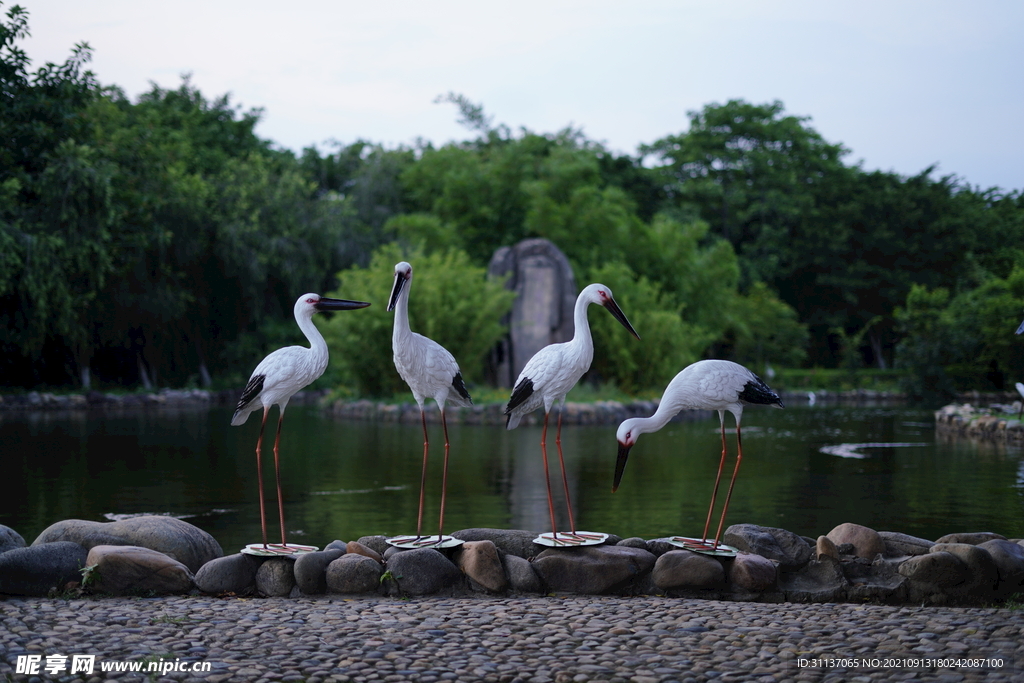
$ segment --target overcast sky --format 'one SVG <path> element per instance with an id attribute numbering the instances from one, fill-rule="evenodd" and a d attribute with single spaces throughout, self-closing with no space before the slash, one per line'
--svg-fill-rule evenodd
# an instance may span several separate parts
<path id="1" fill-rule="evenodd" d="M 810 124 L 830 142 L 841 142 L 852 151 L 846 162 L 911 175 L 937 163 L 939 175 L 955 174 L 976 186 L 1024 190 L 1024 4 L 1018 1 L 870 0 L 854 3 L 731 1 L 617 2 L 562 0 L 499 2 L 359 2 L 306 0 L 292 3 L 224 0 L 19 0 L 29 11 L 32 37 L 21 43 L 36 66 L 65 60 L 75 42 L 87 41 L 95 52 L 91 67 L 102 83 L 119 85 L 133 100 L 154 82 L 165 88 L 177 87 L 184 72 L 209 99 L 228 92 L 234 104 L 265 109 L 257 134 L 294 150 L 333 139 L 348 143 L 360 138 L 393 146 L 424 138 L 437 144 L 473 137 L 457 123 L 454 105 L 433 103 L 438 95 L 453 91 L 483 105 L 496 122 L 545 134 L 572 125 L 617 152 L 635 154 L 638 145 L 687 130 L 687 112 L 736 97 L 759 103 L 780 99 L 790 114 L 810 117 Z"/>

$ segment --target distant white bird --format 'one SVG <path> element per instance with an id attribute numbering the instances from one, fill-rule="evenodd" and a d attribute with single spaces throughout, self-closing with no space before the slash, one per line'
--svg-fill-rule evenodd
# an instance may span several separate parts
<path id="1" fill-rule="evenodd" d="M 736 420 L 737 456 L 735 466 L 713 546 L 717 548 L 733 487 L 742 459 L 741 431 L 740 424 L 744 405 L 754 404 L 784 407 L 781 398 L 756 375 L 744 366 L 726 360 L 703 360 L 689 365 L 674 377 L 668 385 L 653 416 L 645 418 L 631 418 L 622 422 L 617 430 L 618 454 L 612 491 L 618 488 L 631 449 L 641 434 L 659 430 L 674 416 L 682 410 L 704 409 L 718 411 L 721 425 L 722 443 L 722 454 L 702 539 L 706 542 L 711 518 L 726 456 L 726 443 L 724 417 L 725 411 L 731 412 Z"/>
<path id="2" fill-rule="evenodd" d="M 413 275 L 412 266 L 405 261 L 395 265 L 393 286 L 388 307 L 389 311 L 395 311 L 392 345 L 393 343 L 394 362 L 400 376 L 409 386 L 420 409 L 424 438 L 424 445 L 416 540 L 421 539 L 422 521 L 429 446 L 424 405 L 427 398 L 433 398 L 439 407 L 445 440 L 438 538 L 438 542 L 442 541 L 449 451 L 449 439 L 445 415 L 446 400 L 459 407 L 472 406 L 472 400 L 467 390 L 459 367 L 453 355 L 433 340 L 411 331 L 408 316 L 408 303 Z"/>
<path id="3" fill-rule="evenodd" d="M 559 403 L 559 417 L 556 437 L 571 531 L 572 536 L 576 534 L 560 438 L 562 414 L 566 395 L 590 367 L 594 352 L 587 314 L 588 306 L 593 303 L 603 305 L 636 339 L 641 339 L 614 300 L 611 290 L 603 284 L 594 283 L 583 289 L 577 299 L 574 310 L 574 337 L 568 342 L 548 345 L 535 354 L 527 363 L 517 380 L 505 410 L 507 430 L 515 429 L 524 416 L 543 406 L 545 412 L 541 443 L 553 537 L 557 541 L 557 533 L 546 451 L 546 435 L 550 410 L 555 403 Z"/>
<path id="4" fill-rule="evenodd" d="M 311 348 L 292 346 L 279 349 L 266 356 L 254 370 L 242 394 L 232 418 L 231 425 L 236 426 L 245 423 L 250 413 L 262 408 L 263 414 L 256 450 L 263 547 L 268 549 L 262 471 L 261 452 L 264 430 L 271 405 L 279 406 L 279 416 L 274 446 L 274 455 L 281 534 L 281 551 L 287 551 L 279 461 L 279 446 L 282 422 L 287 404 L 294 394 L 321 376 L 328 365 L 328 347 L 312 321 L 312 316 L 319 311 L 349 310 L 366 307 L 370 303 L 322 297 L 315 293 L 307 293 L 298 298 L 294 306 L 294 316 L 299 327 L 311 344 Z"/>

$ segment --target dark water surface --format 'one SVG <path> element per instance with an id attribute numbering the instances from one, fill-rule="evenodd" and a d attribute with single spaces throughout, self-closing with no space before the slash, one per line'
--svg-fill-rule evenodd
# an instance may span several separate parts
<path id="1" fill-rule="evenodd" d="M 1010 537 L 1024 536 L 1024 453 L 1020 448 L 936 439 L 931 412 L 900 408 L 791 407 L 784 410 L 749 408 L 744 415 L 744 457 L 726 524 L 745 522 L 780 527 L 814 538 L 844 521 L 933 539 L 953 531 L 994 531 Z M 243 427 L 229 427 L 230 408 L 164 409 L 117 414 L 55 413 L 0 413 L 0 449 L 5 477 L 0 495 L 0 523 L 16 529 L 30 543 L 47 525 L 70 518 L 104 521 L 143 513 L 176 515 L 212 533 L 229 553 L 260 539 L 254 448 L 259 427 L 255 416 Z M 422 449 L 421 426 L 335 420 L 313 407 L 295 406 L 288 410 L 282 441 L 282 473 L 289 540 L 322 546 L 335 539 L 352 540 L 364 535 L 414 533 Z M 624 536 L 700 535 L 720 455 L 717 415 L 706 419 L 673 423 L 657 433 L 643 435 L 633 450 L 618 493 L 610 493 L 616 455 L 615 426 L 564 427 L 563 442 L 578 528 Z M 548 531 L 548 514 L 539 446 L 540 427 L 523 426 L 509 433 L 499 426 L 449 425 L 452 443 L 445 531 L 478 526 Z M 431 456 L 425 531 L 437 528 L 443 442 L 439 425 L 431 425 Z M 271 448 L 267 445 L 264 458 L 270 540 L 278 537 Z M 548 445 L 560 525 L 566 520 L 553 433 Z M 726 482 L 734 460 L 735 438 L 730 426 Z"/>

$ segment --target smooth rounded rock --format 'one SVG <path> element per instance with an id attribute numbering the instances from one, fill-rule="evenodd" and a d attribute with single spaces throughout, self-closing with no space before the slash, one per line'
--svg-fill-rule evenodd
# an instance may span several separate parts
<path id="1" fill-rule="evenodd" d="M 504 553 L 501 558 L 503 568 L 508 579 L 510 590 L 516 593 L 535 594 L 545 593 L 543 583 L 533 566 L 528 560 L 518 556 Z"/>
<path id="2" fill-rule="evenodd" d="M 78 544 L 65 541 L 13 549 L 0 554 L 0 594 L 32 596 L 46 596 L 51 589 L 61 590 L 69 583 L 79 583 L 82 579 L 81 571 L 86 565 L 88 551 Z"/>
<path id="3" fill-rule="evenodd" d="M 781 570 L 794 570 L 804 565 L 811 559 L 813 548 L 801 537 L 787 530 L 750 524 L 737 524 L 729 527 L 724 533 L 723 542 L 740 550 L 759 555 L 779 562 Z"/>
<path id="4" fill-rule="evenodd" d="M 454 587 L 462 582 L 464 574 L 445 555 L 434 549 L 425 548 L 409 550 L 396 554 L 388 560 L 387 568 L 402 594 L 416 596 L 436 594 Z"/>
<path id="5" fill-rule="evenodd" d="M 999 578 L 998 592 L 1003 595 L 1014 594 L 1024 587 L 1024 547 L 1006 540 L 994 539 L 981 543 L 977 547 L 989 553 L 996 565 Z"/>
<path id="6" fill-rule="evenodd" d="M 491 540 L 464 542 L 455 553 L 455 561 L 460 570 L 474 583 L 491 592 L 498 593 L 502 592 L 507 588 L 508 582 L 499 555 L 497 548 Z"/>
<path id="7" fill-rule="evenodd" d="M 382 535 L 374 535 L 372 536 L 365 536 L 357 539 L 357 543 L 375 552 L 382 557 L 389 547 L 393 547 L 385 541 L 387 537 Z M 350 549 L 346 552 L 352 552 Z M 349 546 L 346 543 L 346 548 Z"/>
<path id="8" fill-rule="evenodd" d="M 193 586 L 193 575 L 184 564 L 160 552 L 138 546 L 108 545 L 98 545 L 89 550 L 86 562 L 91 580 L 84 583 L 84 587 L 92 591 L 114 595 L 123 595 L 143 593 L 170 594 L 188 592 Z"/>
<path id="9" fill-rule="evenodd" d="M 759 592 L 771 589 L 776 585 L 778 572 L 775 563 L 770 560 L 759 555 L 747 553 L 740 553 L 734 558 L 729 567 L 727 574 L 728 581 L 731 586 L 742 591 Z"/>
<path id="10" fill-rule="evenodd" d="M 328 588 L 326 580 L 326 568 L 330 563 L 347 553 L 345 549 L 334 548 L 333 549 L 302 554 L 295 558 L 293 570 L 296 584 L 302 593 L 308 595 L 322 594 L 327 592 Z"/>
<path id="11" fill-rule="evenodd" d="M 294 558 L 282 557 L 272 557 L 265 560 L 260 566 L 256 573 L 256 586 L 257 592 L 268 597 L 284 597 L 289 595 L 296 584 L 293 570 Z"/>
<path id="12" fill-rule="evenodd" d="M 823 557 L 830 557 L 838 560 L 840 555 L 836 544 L 827 536 L 822 535 L 817 538 L 815 551 L 816 559 L 820 560 Z"/>
<path id="13" fill-rule="evenodd" d="M 865 559 L 872 560 L 879 554 L 883 554 L 887 551 L 885 544 L 878 532 L 868 527 L 853 523 L 844 523 L 837 526 L 828 533 L 827 537 L 837 546 L 848 543 L 853 546 L 855 555 Z"/>
<path id="14" fill-rule="evenodd" d="M 683 549 L 679 549 L 664 554 L 658 557 L 652 571 L 652 578 L 656 586 L 663 590 L 679 588 L 710 588 L 723 586 L 725 579 L 725 572 L 721 563 L 714 558 Z"/>
<path id="15" fill-rule="evenodd" d="M 97 545 L 129 545 L 138 546 L 161 552 L 184 564 L 190 571 L 195 572 L 206 563 L 223 555 L 222 547 L 210 534 L 186 522 L 169 516 L 148 515 L 111 522 L 97 522 L 73 519 L 58 522 L 45 529 L 33 542 L 33 546 L 60 541 L 70 541 L 80 545 L 88 550 Z"/>
<path id="16" fill-rule="evenodd" d="M 908 597 L 913 602 L 919 601 L 935 603 L 948 602 L 952 596 L 958 594 L 957 587 L 961 586 L 969 579 L 969 572 L 966 564 L 959 558 L 949 552 L 937 551 L 924 555 L 914 556 L 899 565 L 898 572 L 909 580 Z"/>
<path id="17" fill-rule="evenodd" d="M 967 567 L 967 576 L 965 582 L 958 587 L 958 591 L 968 595 L 981 596 L 990 596 L 999 583 L 999 574 L 995 560 L 987 550 L 974 545 L 959 543 L 941 543 L 933 546 L 930 552 L 947 552 L 959 558 Z"/>
<path id="18" fill-rule="evenodd" d="M 653 569 L 656 559 L 652 553 L 642 549 L 618 546 L 590 546 L 567 549 L 557 548 L 548 549 L 539 554 L 533 563 L 535 570 L 550 590 L 582 594 L 599 594 L 607 592 L 642 577 Z"/>
<path id="19" fill-rule="evenodd" d="M 264 558 L 241 553 L 237 553 L 212 560 L 203 565 L 195 575 L 194 581 L 198 589 L 203 592 L 216 595 L 227 594 L 249 594 L 255 587 L 256 574 Z"/>
<path id="20" fill-rule="evenodd" d="M 0 525 L 0 554 L 10 550 L 26 547 L 26 543 L 21 535 L 13 529 L 4 525 Z"/>
<path id="21" fill-rule="evenodd" d="M 891 557 L 914 556 L 927 554 L 935 542 L 901 533 L 897 532 L 883 531 L 878 532 L 885 546 L 885 555 Z"/>
<path id="22" fill-rule="evenodd" d="M 945 535 L 936 540 L 936 544 L 947 543 L 962 543 L 976 545 L 992 540 L 1006 540 L 1004 536 L 991 532 L 963 532 L 959 533 L 953 533 Z"/>
<path id="23" fill-rule="evenodd" d="M 332 593 L 352 594 L 369 593 L 378 591 L 384 570 L 380 563 L 367 556 L 353 553 L 344 555 L 331 562 L 326 568 L 325 579 L 328 589 Z"/>

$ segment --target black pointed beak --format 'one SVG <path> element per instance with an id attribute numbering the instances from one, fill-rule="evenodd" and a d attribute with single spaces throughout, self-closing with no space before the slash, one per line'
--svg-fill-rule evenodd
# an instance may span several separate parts
<path id="1" fill-rule="evenodd" d="M 618 453 L 613 483 L 612 492 L 614 493 L 618 488 L 625 468 L 629 453 L 631 447 L 619 443 Z"/>
<path id="2" fill-rule="evenodd" d="M 402 273 L 396 271 L 394 285 L 389 300 L 387 311 L 393 311 L 397 303 L 397 301 L 407 281 L 407 277 Z"/>
<path id="3" fill-rule="evenodd" d="M 357 301 L 322 297 L 314 306 L 317 311 L 331 311 L 352 310 L 366 307 L 372 305 L 368 302 Z"/>
<path id="4" fill-rule="evenodd" d="M 640 340 L 640 337 L 631 325 L 626 317 L 617 304 L 613 299 L 610 298 L 603 304 L 617 321 L 621 323 L 636 339 Z"/>

